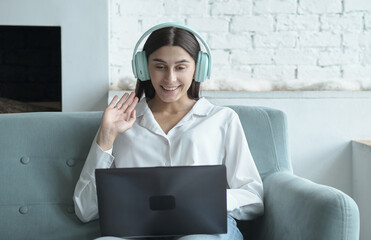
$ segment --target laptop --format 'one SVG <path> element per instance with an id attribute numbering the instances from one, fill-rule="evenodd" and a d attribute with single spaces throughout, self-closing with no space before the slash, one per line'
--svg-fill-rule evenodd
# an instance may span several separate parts
<path id="1" fill-rule="evenodd" d="M 100 228 L 102 236 L 111 236 L 132 238 L 141 237 L 156 237 L 179 236 L 194 234 L 221 234 L 227 232 L 226 187 L 226 169 L 224 165 L 210 165 L 204 166 L 158 167 L 134 168 L 95 169 Z"/>

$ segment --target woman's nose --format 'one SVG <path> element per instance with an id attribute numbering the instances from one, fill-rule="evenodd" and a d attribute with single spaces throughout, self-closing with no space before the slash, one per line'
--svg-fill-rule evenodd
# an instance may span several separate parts
<path id="1" fill-rule="evenodd" d="M 176 79 L 176 74 L 174 70 L 173 69 L 169 69 L 167 73 L 166 80 L 169 81 L 175 81 Z"/>

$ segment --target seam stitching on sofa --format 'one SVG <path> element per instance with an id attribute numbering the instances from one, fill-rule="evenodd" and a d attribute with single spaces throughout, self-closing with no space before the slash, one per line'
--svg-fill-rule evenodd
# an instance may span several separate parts
<path id="1" fill-rule="evenodd" d="M 274 139 L 274 135 L 272 130 L 272 126 L 270 117 L 266 110 L 260 109 L 257 110 L 260 111 L 261 111 L 265 117 L 265 119 L 267 122 L 269 126 L 269 131 L 272 137 L 272 139 Z M 272 140 L 271 142 L 272 142 L 274 150 L 274 156 L 277 160 L 278 158 L 277 151 L 277 147 L 275 141 Z M 280 169 L 280 165 L 279 161 L 276 161 L 274 168 L 274 170 L 279 171 Z"/>
<path id="2" fill-rule="evenodd" d="M 343 239 L 347 240 L 347 234 L 346 223 L 347 219 L 345 218 L 348 214 L 348 208 L 346 204 L 346 202 L 343 196 L 338 194 L 337 193 L 334 189 L 330 188 L 330 191 L 334 193 L 336 197 L 336 199 L 340 204 L 342 209 L 341 214 L 342 215 L 341 224 L 342 225 L 341 228 L 342 229 L 341 234 L 341 239 Z"/>

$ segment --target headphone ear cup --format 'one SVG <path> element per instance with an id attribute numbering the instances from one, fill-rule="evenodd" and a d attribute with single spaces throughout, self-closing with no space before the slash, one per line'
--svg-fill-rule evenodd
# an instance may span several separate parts
<path id="1" fill-rule="evenodd" d="M 208 74 L 208 70 L 209 58 L 208 54 L 201 51 L 199 51 L 196 65 L 195 76 L 195 81 L 198 82 L 204 82 L 206 79 Z"/>
<path id="2" fill-rule="evenodd" d="M 136 53 L 135 58 L 134 65 L 135 63 L 135 75 L 139 80 L 144 81 L 150 80 L 150 77 L 148 68 L 147 59 L 145 51 L 141 51 Z"/>

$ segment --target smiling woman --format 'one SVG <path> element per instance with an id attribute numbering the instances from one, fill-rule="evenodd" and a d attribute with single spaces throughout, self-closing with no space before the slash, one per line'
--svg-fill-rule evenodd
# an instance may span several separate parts
<path id="1" fill-rule="evenodd" d="M 200 84 L 194 78 L 196 67 L 195 65 L 198 59 L 201 48 L 195 36 L 191 33 L 182 28 L 166 27 L 154 31 L 148 38 L 144 46 L 142 51 L 144 59 L 149 59 L 148 67 L 149 67 L 148 71 L 153 70 L 154 64 L 156 63 L 158 67 L 168 67 L 169 61 L 179 67 L 177 72 L 186 66 L 190 71 L 189 67 L 193 64 L 193 69 L 190 87 L 187 88 L 187 93 L 189 98 L 198 100 L 199 96 Z M 155 95 L 155 89 L 148 77 L 147 81 L 138 80 L 137 83 L 136 94 L 140 99 L 144 93 L 147 99 L 152 99 Z M 161 57 L 166 50 L 162 49 L 165 46 L 179 47 L 179 49 L 176 48 L 171 51 L 177 51 L 182 53 L 177 59 L 162 59 Z M 145 66 L 148 61 L 144 61 Z M 166 55 L 167 57 L 172 55 Z M 156 51 L 157 53 L 153 55 Z M 175 86 L 170 86 L 170 88 Z"/>
<path id="2" fill-rule="evenodd" d="M 188 240 L 198 239 L 243 240 L 242 235 L 236 225 L 235 219 L 247 220 L 255 218 L 263 213 L 263 188 L 262 181 L 251 155 L 241 123 L 237 114 L 231 108 L 215 106 L 205 99 L 199 97 L 199 88 L 201 82 L 210 77 L 211 63 L 210 52 L 206 44 L 209 53 L 200 52 L 200 46 L 192 31 L 185 26 L 177 24 L 170 23 L 156 26 L 145 33 L 151 33 L 144 45 L 144 50 L 134 54 L 133 65 L 133 71 L 138 83 L 136 93 L 125 93 L 120 101 L 116 95 L 103 113 L 101 124 L 75 189 L 74 199 L 76 212 L 82 221 L 89 221 L 98 217 L 98 212 L 95 179 L 93 171 L 97 168 L 110 168 L 178 166 L 225 165 L 227 173 L 227 183 L 226 196 L 228 216 L 227 231 L 224 235 L 219 232 L 208 232 L 209 236 L 191 235 L 178 238 L 165 238 L 169 239 Z M 166 216 L 160 216 L 173 220 L 173 212 Z M 127 232 L 119 236 L 130 236 Z"/>
<path id="3" fill-rule="evenodd" d="M 149 72 L 151 77 L 151 81 L 156 93 L 156 94 L 153 100 L 157 102 L 157 104 L 164 103 L 182 101 L 185 105 L 189 101 L 194 103 L 194 100 L 192 100 L 188 97 L 187 92 L 193 80 L 195 71 L 195 62 L 191 56 L 182 48 L 177 46 L 165 46 L 152 53 L 149 57 Z"/>

